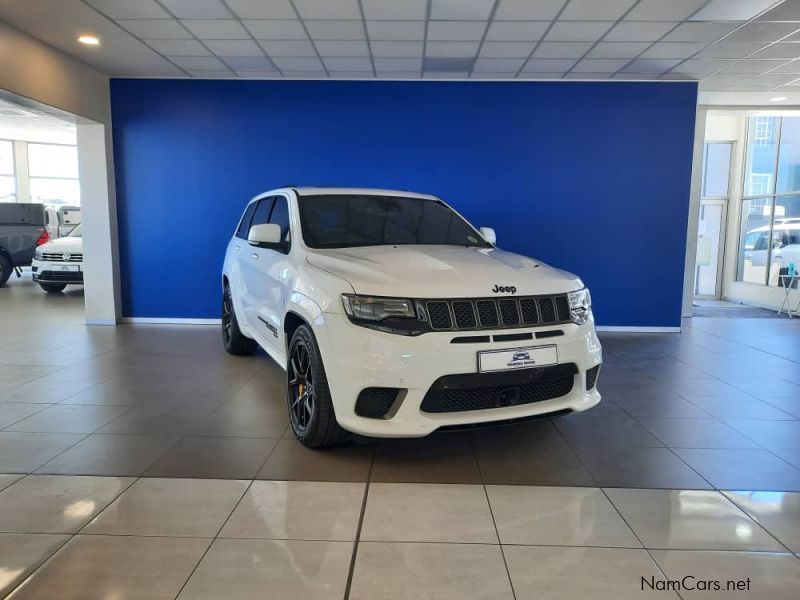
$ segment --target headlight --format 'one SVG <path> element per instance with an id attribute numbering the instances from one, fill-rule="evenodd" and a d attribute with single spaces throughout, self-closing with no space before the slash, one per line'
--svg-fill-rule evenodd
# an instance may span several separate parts
<path id="1" fill-rule="evenodd" d="M 388 318 L 415 318 L 416 315 L 413 302 L 409 299 L 374 297 L 346 294 L 342 294 L 342 303 L 346 314 L 354 320 L 376 322 L 382 321 Z"/>
<path id="2" fill-rule="evenodd" d="M 43 260 L 43 254 L 41 251 L 37 250 L 35 250 L 33 258 L 36 260 Z"/>
<path id="3" fill-rule="evenodd" d="M 568 295 L 571 321 L 579 325 L 586 323 L 591 315 L 591 297 L 588 288 L 583 289 L 571 292 Z"/>

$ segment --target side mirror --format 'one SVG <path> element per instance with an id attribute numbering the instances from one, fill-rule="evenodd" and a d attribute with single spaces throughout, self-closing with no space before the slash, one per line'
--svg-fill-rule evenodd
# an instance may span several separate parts
<path id="1" fill-rule="evenodd" d="M 494 228 L 484 227 L 480 227 L 479 231 L 482 236 L 485 240 L 487 242 L 493 245 L 497 244 L 496 243 L 496 234 Z"/>
<path id="2" fill-rule="evenodd" d="M 272 223 L 270 224 L 259 224 L 251 226 L 248 235 L 248 242 L 252 245 L 270 247 L 276 247 L 281 244 L 281 229 L 279 225 Z"/>

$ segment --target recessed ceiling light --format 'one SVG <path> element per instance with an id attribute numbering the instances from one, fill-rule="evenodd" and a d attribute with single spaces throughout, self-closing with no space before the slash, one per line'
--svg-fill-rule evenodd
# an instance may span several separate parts
<path id="1" fill-rule="evenodd" d="M 777 96 L 779 97 L 774 97 L 769 100 L 772 102 L 781 102 L 787 100 L 787 97 L 781 96 Z"/>
<path id="2" fill-rule="evenodd" d="M 81 35 L 78 39 L 79 42 L 86 45 L 95 46 L 100 44 L 100 41 L 98 37 L 91 35 Z"/>

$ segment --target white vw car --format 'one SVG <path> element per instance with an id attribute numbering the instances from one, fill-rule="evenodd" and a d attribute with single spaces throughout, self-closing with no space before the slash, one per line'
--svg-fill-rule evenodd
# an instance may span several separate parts
<path id="1" fill-rule="evenodd" d="M 439 198 L 399 191 L 337 188 L 284 188 L 260 194 L 249 203 L 228 246 L 222 274 L 222 327 L 225 349 L 232 354 L 251 354 L 259 345 L 287 371 L 287 398 L 291 425 L 297 438 L 310 448 L 342 443 L 350 432 L 373 437 L 421 437 L 436 430 L 586 410 L 601 401 L 596 385 L 603 356 L 593 322 L 589 292 L 578 277 L 529 258 L 497 249 L 493 229 L 477 230 Z"/>
<path id="2" fill-rule="evenodd" d="M 33 280 L 38 283 L 43 290 L 49 293 L 58 293 L 64 290 L 67 285 L 83 285 L 83 271 L 82 228 L 79 223 L 68 235 L 51 241 L 37 247 L 31 264 Z"/>

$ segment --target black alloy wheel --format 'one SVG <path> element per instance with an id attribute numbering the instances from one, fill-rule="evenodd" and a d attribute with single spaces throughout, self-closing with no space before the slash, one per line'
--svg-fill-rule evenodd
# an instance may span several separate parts
<path id="1" fill-rule="evenodd" d="M 289 411 L 294 431 L 300 435 L 305 434 L 315 414 L 316 406 L 316 398 L 314 386 L 314 373 L 310 354 L 307 345 L 302 341 L 298 341 L 293 348 L 288 366 L 289 404 Z"/>

